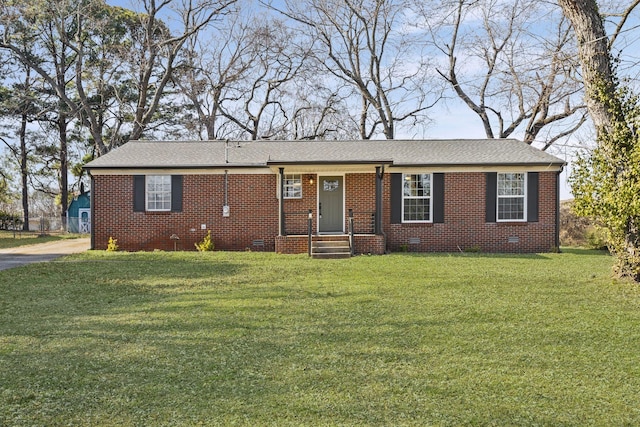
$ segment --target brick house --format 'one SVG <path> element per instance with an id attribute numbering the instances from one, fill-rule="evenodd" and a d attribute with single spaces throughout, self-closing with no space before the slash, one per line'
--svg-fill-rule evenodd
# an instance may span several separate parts
<path id="1" fill-rule="evenodd" d="M 284 253 L 307 253 L 309 240 L 308 225 L 314 242 L 334 238 L 350 241 L 353 252 L 379 254 L 389 251 L 454 252 L 472 250 L 487 252 L 545 252 L 559 246 L 559 176 L 564 164 L 562 160 L 517 140 L 495 139 L 489 140 L 237 141 L 133 141 L 85 165 L 91 176 L 92 207 L 91 248 L 104 250 L 110 237 L 116 238 L 122 250 L 191 250 L 210 230 L 217 250 L 260 250 Z"/>

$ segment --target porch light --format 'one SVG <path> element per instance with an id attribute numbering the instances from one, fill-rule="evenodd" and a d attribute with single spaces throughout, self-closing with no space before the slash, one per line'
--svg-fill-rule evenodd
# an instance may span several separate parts
<path id="1" fill-rule="evenodd" d="M 309 179 L 309 184 L 313 185 L 314 183 L 314 179 L 312 175 L 311 175 Z"/>

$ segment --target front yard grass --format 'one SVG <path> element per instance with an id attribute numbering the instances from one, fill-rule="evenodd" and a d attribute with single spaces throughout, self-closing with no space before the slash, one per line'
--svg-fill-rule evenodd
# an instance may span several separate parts
<path id="1" fill-rule="evenodd" d="M 610 280 L 611 258 L 602 252 L 569 250 L 564 253 L 523 256 L 495 255 L 427 255 L 399 254 L 326 261 L 265 253 L 117 253 L 93 252 L 0 272 L 0 425 L 22 426 L 89 425 L 279 425 L 554 425 L 640 425 L 640 291 L 637 285 Z"/>

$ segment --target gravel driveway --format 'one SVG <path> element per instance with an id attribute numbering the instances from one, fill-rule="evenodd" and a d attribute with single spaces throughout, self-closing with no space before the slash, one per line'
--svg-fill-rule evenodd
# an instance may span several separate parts
<path id="1" fill-rule="evenodd" d="M 49 261 L 64 255 L 84 252 L 90 248 L 90 238 L 82 238 L 80 239 L 65 239 L 57 241 L 31 245 L 5 249 L 0 249 L 0 270 L 3 270 L 31 263 Z"/>

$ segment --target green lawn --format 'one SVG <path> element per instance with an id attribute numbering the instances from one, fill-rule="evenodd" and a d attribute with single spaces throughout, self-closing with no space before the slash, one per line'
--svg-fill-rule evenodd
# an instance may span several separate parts
<path id="1" fill-rule="evenodd" d="M 565 253 L 522 256 L 400 254 L 325 261 L 296 256 L 256 253 L 119 253 L 91 252 L 41 264 L 0 272 L 0 426 L 101 425 L 151 426 L 158 425 L 381 425 L 484 425 L 615 426 L 640 425 L 640 287 L 609 279 L 611 258 L 599 252 L 572 250 Z"/>
<path id="2" fill-rule="evenodd" d="M 36 232 L 29 232 L 15 231 L 17 232 L 0 230 L 0 249 L 10 248 L 28 245 L 43 243 L 64 239 L 81 237 L 77 234 L 60 233 L 43 236 Z"/>

